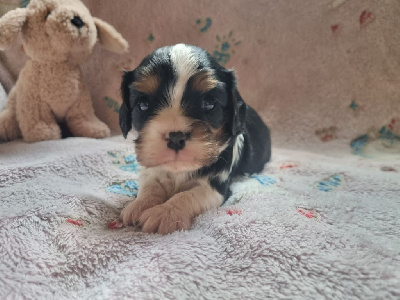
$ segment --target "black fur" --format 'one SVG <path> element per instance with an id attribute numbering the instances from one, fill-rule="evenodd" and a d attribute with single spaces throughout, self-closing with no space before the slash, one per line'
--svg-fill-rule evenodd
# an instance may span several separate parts
<path id="1" fill-rule="evenodd" d="M 196 171 L 196 177 L 208 177 L 211 186 L 227 199 L 231 194 L 229 187 L 233 178 L 249 174 L 261 172 L 265 164 L 270 160 L 271 152 L 271 142 L 269 129 L 255 111 L 244 102 L 237 88 L 236 79 L 233 71 L 222 67 L 209 53 L 202 49 L 194 46 L 188 46 L 195 55 L 198 61 L 198 70 L 211 70 L 219 83 L 215 88 L 207 92 L 202 93 L 193 89 L 189 79 L 182 97 L 181 105 L 187 117 L 209 124 L 212 129 L 223 127 L 222 142 L 229 145 L 220 153 L 217 161 Z M 125 138 L 132 126 L 137 130 L 141 130 L 147 120 L 157 113 L 163 106 L 167 105 L 168 100 L 163 87 L 173 84 L 176 80 L 170 57 L 171 46 L 157 50 L 145 58 L 136 70 L 126 73 L 123 78 L 121 87 L 123 100 L 120 112 L 120 125 Z M 160 78 L 160 89 L 151 96 L 137 91 L 132 87 L 132 83 L 139 78 L 143 68 L 155 70 Z M 217 100 L 215 106 L 211 111 L 205 112 L 201 106 L 208 98 Z M 238 139 L 242 139 L 243 143 L 239 150 L 240 155 L 237 160 L 236 164 L 233 164 L 235 143 Z M 144 112 L 139 110 L 138 105 L 144 98 L 149 104 L 149 109 Z"/>

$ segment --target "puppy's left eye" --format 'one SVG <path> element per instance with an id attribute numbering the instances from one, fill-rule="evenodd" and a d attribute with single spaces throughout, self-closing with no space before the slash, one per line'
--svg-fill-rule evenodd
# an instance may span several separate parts
<path id="1" fill-rule="evenodd" d="M 149 108 L 149 102 L 145 99 L 141 99 L 140 101 L 139 99 L 138 106 L 139 110 L 143 111 L 147 111 Z"/>
<path id="2" fill-rule="evenodd" d="M 211 111 L 215 106 L 215 100 L 213 99 L 206 99 L 204 100 L 203 100 L 202 104 L 202 108 L 206 111 Z"/>

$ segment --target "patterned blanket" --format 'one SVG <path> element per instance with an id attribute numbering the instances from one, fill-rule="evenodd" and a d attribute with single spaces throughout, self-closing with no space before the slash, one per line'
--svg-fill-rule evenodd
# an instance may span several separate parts
<path id="1" fill-rule="evenodd" d="M 318 153 L 273 148 L 273 159 L 263 173 L 233 184 L 233 195 L 224 206 L 198 217 L 190 231 L 178 232 L 165 236 L 139 233 L 133 227 L 114 229 L 108 227 L 109 222 L 117 217 L 121 208 L 137 194 L 137 174 L 140 170 L 130 143 L 124 142 L 120 136 L 105 140 L 94 140 L 79 138 L 28 144 L 17 141 L 0 145 L 0 299 L 267 299 L 398 299 L 400 295 L 400 161 L 398 153 L 372 151 L 363 156 L 351 154 L 348 148 L 338 143 L 331 145 L 329 152 L 317 149 Z"/>

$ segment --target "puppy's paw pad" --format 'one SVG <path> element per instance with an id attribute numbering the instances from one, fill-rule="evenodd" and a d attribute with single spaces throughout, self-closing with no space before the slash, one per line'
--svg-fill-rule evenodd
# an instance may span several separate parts
<path id="1" fill-rule="evenodd" d="M 190 229 L 192 219 L 189 213 L 179 209 L 167 203 L 165 203 L 146 210 L 139 218 L 139 222 L 144 232 L 166 234 L 171 233 L 175 231 L 182 230 L 186 230 Z"/>

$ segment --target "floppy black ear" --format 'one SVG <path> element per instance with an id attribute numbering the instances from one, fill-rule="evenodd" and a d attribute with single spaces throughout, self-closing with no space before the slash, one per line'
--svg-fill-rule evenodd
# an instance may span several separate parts
<path id="1" fill-rule="evenodd" d="M 240 134 L 243 130 L 245 120 L 247 113 L 247 106 L 243 100 L 237 88 L 236 81 L 236 77 L 233 70 L 226 70 L 224 75 L 227 86 L 228 95 L 230 99 L 229 100 L 232 104 L 232 112 L 231 131 L 233 136 Z"/>
<path id="2" fill-rule="evenodd" d="M 132 116 L 131 118 L 132 109 L 130 101 L 130 90 L 129 86 L 133 83 L 134 79 L 134 71 L 125 72 L 124 70 L 124 74 L 122 79 L 121 90 L 123 101 L 123 102 L 120 108 L 119 115 L 119 122 L 124 138 L 126 138 L 129 132 L 132 128 Z"/>
<path id="3" fill-rule="evenodd" d="M 234 98 L 236 101 L 234 112 L 234 117 L 232 129 L 232 134 L 235 135 L 242 133 L 247 113 L 247 106 L 244 102 L 239 93 L 237 89 L 235 87 L 234 94 Z M 235 100 L 234 101 L 235 104 Z"/>
<path id="4" fill-rule="evenodd" d="M 128 134 L 132 127 L 131 111 L 127 107 L 124 103 L 121 106 L 119 114 L 119 121 L 120 127 L 122 131 L 124 138 L 126 139 Z"/>

